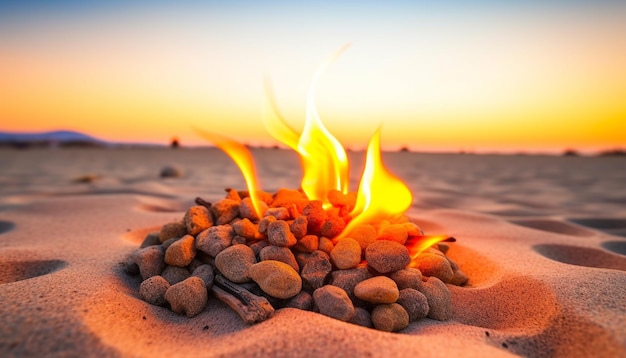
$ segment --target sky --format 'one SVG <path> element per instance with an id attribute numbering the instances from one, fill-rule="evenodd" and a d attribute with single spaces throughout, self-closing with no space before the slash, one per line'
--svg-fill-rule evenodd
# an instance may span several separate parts
<path id="1" fill-rule="evenodd" d="M 192 127 L 221 134 L 255 146 L 276 144 L 263 126 L 264 78 L 270 78 L 278 106 L 288 123 L 297 131 L 303 128 L 310 82 L 319 65 L 346 43 L 351 46 L 323 73 L 315 89 L 315 105 L 325 126 L 349 149 L 364 148 L 375 130 L 382 125 L 381 144 L 390 149 L 406 146 L 417 151 L 442 151 L 559 152 L 571 148 L 585 152 L 626 147 L 626 20 L 626 2 L 622 1 L 310 1 L 295 2 L 279 1 L 105 1 L 0 1 L 0 131 L 78 130 L 111 141 L 166 143 L 175 135 L 183 145 L 207 144 Z"/>

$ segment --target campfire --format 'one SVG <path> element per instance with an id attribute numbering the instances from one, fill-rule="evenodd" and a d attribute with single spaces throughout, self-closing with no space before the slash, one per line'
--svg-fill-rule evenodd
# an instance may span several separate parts
<path id="1" fill-rule="evenodd" d="M 273 193 L 262 191 L 257 183 L 253 157 L 245 146 L 229 138 L 201 131 L 202 135 L 228 154 L 241 169 L 248 190 L 226 189 L 225 198 L 213 203 L 197 197 L 195 206 L 188 209 L 181 221 L 165 224 L 158 233 L 149 234 L 131 259 L 126 271 L 142 276 L 138 295 L 150 304 L 170 307 L 174 312 L 193 317 L 205 310 L 210 294 L 226 303 L 248 324 L 271 318 L 275 309 L 289 307 L 312 311 L 347 322 L 386 331 L 398 331 L 408 326 L 410 322 L 426 317 L 443 321 L 451 317 L 450 293 L 446 284 L 463 285 L 469 280 L 455 262 L 445 255 L 449 247 L 444 241 L 455 241 L 444 235 L 425 235 L 422 229 L 404 214 L 413 201 L 411 191 L 402 181 L 387 170 L 383 163 L 380 148 L 380 129 L 371 139 L 367 149 L 365 166 L 357 192 L 349 192 L 349 164 L 345 149 L 325 128 L 314 107 L 314 90 L 317 79 L 331 62 L 332 57 L 315 74 L 307 101 L 307 115 L 304 128 L 300 134 L 290 128 L 278 113 L 272 99 L 264 120 L 271 135 L 299 154 L 304 172 L 300 189 L 281 189 Z"/>

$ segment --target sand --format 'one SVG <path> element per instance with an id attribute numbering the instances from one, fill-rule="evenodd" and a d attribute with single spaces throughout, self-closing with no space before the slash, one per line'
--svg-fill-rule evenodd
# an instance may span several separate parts
<path id="1" fill-rule="evenodd" d="M 138 299 L 139 279 L 123 273 L 121 261 L 136 249 L 147 233 L 180 218 L 198 195 L 212 201 L 223 197 L 225 187 L 244 188 L 243 180 L 232 162 L 217 150 L 118 149 L 67 149 L 59 150 L 0 150 L 0 357 L 23 356 L 369 356 L 378 357 L 401 356 L 626 356 L 626 181 L 625 158 L 445 155 L 405 153 L 390 153 L 383 156 L 389 168 L 407 182 L 416 195 L 409 213 L 429 234 L 445 233 L 457 237 L 449 252 L 471 279 L 468 287 L 451 287 L 454 312 L 451 321 L 419 320 L 398 333 L 386 333 L 349 324 L 314 313 L 290 309 L 279 309 L 273 318 L 256 325 L 247 325 L 222 302 L 210 297 L 208 309 L 190 319 Z M 291 152 L 266 149 L 254 151 L 263 188 L 271 192 L 281 187 L 296 188 L 301 177 L 297 157 Z M 161 167 L 174 165 L 184 173 L 181 178 L 159 178 Z M 362 164 L 362 153 L 352 153 L 354 187 Z"/>

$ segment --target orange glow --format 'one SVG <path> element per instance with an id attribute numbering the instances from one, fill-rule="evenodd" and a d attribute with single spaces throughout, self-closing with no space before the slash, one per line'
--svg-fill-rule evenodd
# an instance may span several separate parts
<path id="1" fill-rule="evenodd" d="M 266 92 L 271 110 L 265 110 L 264 120 L 267 129 L 274 138 L 285 144 L 299 153 L 304 174 L 301 183 L 301 187 L 310 200 L 321 200 L 326 208 L 332 206 L 327 198 L 328 192 L 333 189 L 348 193 L 349 175 L 349 166 L 346 151 L 339 141 L 328 131 L 322 122 L 315 106 L 315 89 L 318 81 L 325 69 L 347 48 L 347 44 L 319 67 L 310 84 L 307 100 L 305 126 L 296 143 L 297 133 L 287 125 L 282 117 L 278 112 L 271 90 L 266 81 Z"/>
<path id="2" fill-rule="evenodd" d="M 437 235 L 435 236 L 418 236 L 409 238 L 406 244 L 412 259 L 417 258 L 423 251 L 436 244 L 449 238 L 448 236 L 442 235 Z M 414 264 L 410 264 L 411 268 Z M 414 243 L 411 241 L 415 241 Z"/>
<path id="3" fill-rule="evenodd" d="M 361 224 L 381 221 L 386 219 L 390 219 L 405 212 L 412 203 L 412 195 L 410 189 L 398 178 L 389 172 L 385 167 L 382 161 L 380 149 L 380 128 L 374 135 L 370 141 L 367 150 L 365 168 L 359 186 L 355 207 L 351 213 L 353 218 L 341 235 L 346 235 L 355 227 Z"/>
<path id="4" fill-rule="evenodd" d="M 258 196 L 258 192 L 259 188 L 254 161 L 250 151 L 244 145 L 224 136 L 196 129 L 196 131 L 200 134 L 207 140 L 211 142 L 228 155 L 236 164 L 241 171 L 244 177 L 249 193 L 252 204 L 257 217 L 262 217 L 261 206 L 261 201 Z"/>

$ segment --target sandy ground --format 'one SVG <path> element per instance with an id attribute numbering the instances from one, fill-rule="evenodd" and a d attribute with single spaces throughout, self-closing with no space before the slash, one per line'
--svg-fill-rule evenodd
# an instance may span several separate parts
<path id="1" fill-rule="evenodd" d="M 457 237 L 449 252 L 471 279 L 467 287 L 452 287 L 454 317 L 446 323 L 423 318 L 398 333 L 386 333 L 341 322 L 318 314 L 290 309 L 278 310 L 272 319 L 250 327 L 218 299 L 211 298 L 207 310 L 190 319 L 144 302 L 137 297 L 138 279 L 121 272 L 121 261 L 139 245 L 146 233 L 181 217 L 197 195 L 213 201 L 223 197 L 225 187 L 244 188 L 243 179 L 232 162 L 217 150 L 80 150 L 0 150 L 0 356 L 383 356 L 626 356 L 626 170 L 626 158 L 446 155 L 403 153 L 387 153 L 384 158 L 389 168 L 408 183 L 416 195 L 409 214 L 429 233 L 445 233 Z M 282 187 L 297 188 L 301 173 L 295 153 L 267 149 L 254 151 L 262 187 L 270 192 Z M 160 179 L 159 172 L 167 165 L 177 166 L 184 174 L 181 178 Z M 363 158 L 362 153 L 352 153 L 354 188 L 359 177 Z"/>

